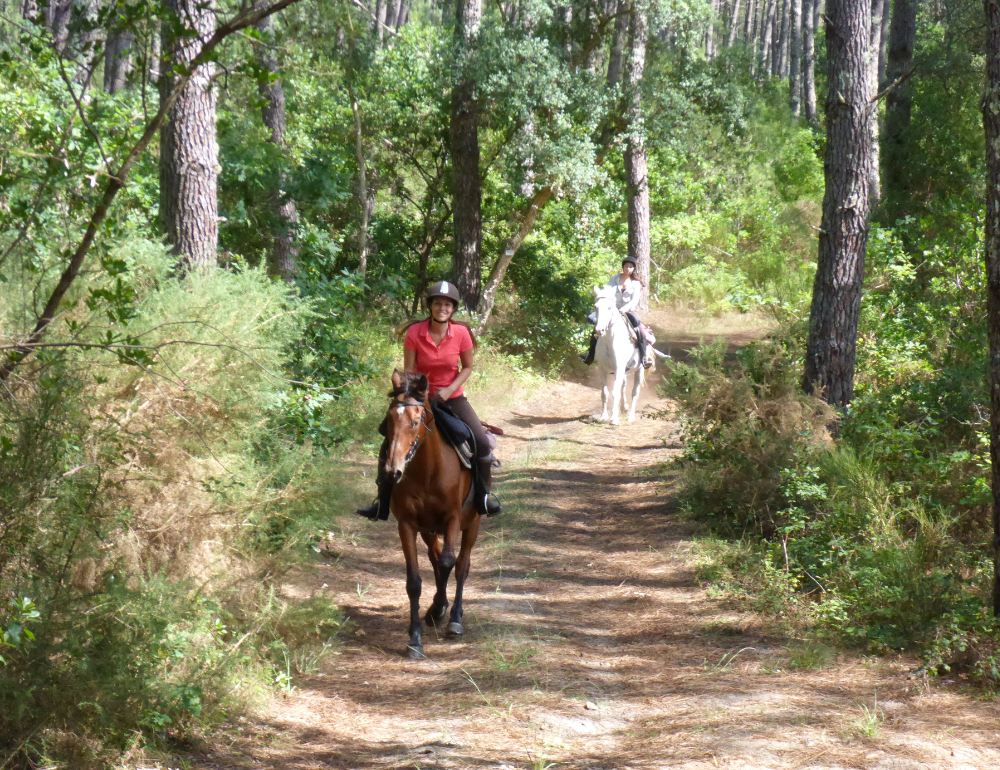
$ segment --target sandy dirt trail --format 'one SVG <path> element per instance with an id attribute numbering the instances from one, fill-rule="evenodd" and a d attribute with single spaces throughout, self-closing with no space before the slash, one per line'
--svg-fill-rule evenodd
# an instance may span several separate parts
<path id="1" fill-rule="evenodd" d="M 1000 709 L 954 683 L 915 676 L 913 659 L 879 660 L 840 653 L 813 670 L 791 669 L 790 641 L 769 635 L 764 625 L 709 596 L 695 579 L 692 526 L 678 517 L 663 465 L 679 452 L 674 420 L 650 417 L 671 407 L 647 386 L 637 424 L 616 429 L 590 421 L 600 402 L 595 374 L 590 381 L 555 383 L 515 409 L 495 410 L 481 404 L 481 414 L 504 428 L 500 485 L 508 513 L 485 522 L 466 593 L 465 636 L 457 640 L 425 635 L 426 662 L 403 658 L 407 614 L 403 562 L 395 527 L 348 517 L 330 543 L 331 560 L 303 573 L 294 591 L 325 594 L 342 606 L 352 622 L 344 644 L 321 671 L 275 702 L 265 717 L 246 725 L 242 735 L 192 760 L 195 768 L 689 768 L 1000 768 Z M 659 313 L 653 320 L 664 347 L 679 355 L 702 334 L 678 329 L 678 318 Z M 753 329 L 722 334 L 734 345 L 754 337 Z M 429 605 L 434 581 L 424 561 L 424 605 Z"/>

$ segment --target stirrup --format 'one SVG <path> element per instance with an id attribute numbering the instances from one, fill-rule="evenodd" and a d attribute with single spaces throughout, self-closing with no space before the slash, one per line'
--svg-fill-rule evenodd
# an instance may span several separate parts
<path id="1" fill-rule="evenodd" d="M 486 496 L 486 517 L 492 517 L 498 515 L 503 512 L 503 508 L 496 493 L 488 492 Z"/>

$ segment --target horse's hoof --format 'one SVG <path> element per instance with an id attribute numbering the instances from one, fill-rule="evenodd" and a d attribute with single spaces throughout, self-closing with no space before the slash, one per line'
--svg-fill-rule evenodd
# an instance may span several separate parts
<path id="1" fill-rule="evenodd" d="M 407 658 L 414 660 L 426 659 L 422 645 L 408 645 L 406 649 Z"/>
<path id="2" fill-rule="evenodd" d="M 615 419 L 614 419 L 610 421 L 610 425 L 616 427 L 620 425 L 619 420 Z"/>
<path id="3" fill-rule="evenodd" d="M 463 634 L 464 630 L 463 625 L 459 622 L 450 622 L 447 627 L 448 634 L 453 635 L 459 636 Z"/>
<path id="4" fill-rule="evenodd" d="M 426 625 L 430 626 L 437 627 L 443 622 L 447 614 L 448 606 L 443 607 L 439 613 L 435 615 L 433 607 L 428 610 L 424 618 Z"/>

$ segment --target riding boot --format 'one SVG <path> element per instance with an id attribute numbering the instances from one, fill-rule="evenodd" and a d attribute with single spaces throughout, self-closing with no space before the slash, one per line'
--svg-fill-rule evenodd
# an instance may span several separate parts
<path id="1" fill-rule="evenodd" d="M 477 503 L 477 509 L 481 515 L 494 516 L 502 512 L 502 507 L 495 495 L 491 495 L 493 457 L 492 453 L 484 457 L 479 457 L 477 461 L 478 466 Z"/>
<path id="2" fill-rule="evenodd" d="M 384 477 L 384 468 L 388 451 L 388 441 L 384 440 L 379 453 L 379 462 L 376 483 L 378 492 L 376 499 L 370 507 L 356 510 L 357 515 L 362 516 L 373 521 L 379 520 L 384 521 L 388 520 L 390 512 L 390 502 L 394 486 L 393 482 Z M 382 432 L 382 426 L 379 431 Z"/>
<path id="3" fill-rule="evenodd" d="M 588 354 L 580 356 L 584 363 L 589 366 L 593 363 L 596 350 L 597 338 L 596 334 L 592 332 L 590 338 Z"/>
<path id="4" fill-rule="evenodd" d="M 644 368 L 649 369 L 653 362 L 651 358 L 647 358 L 647 341 L 642 329 L 638 327 L 637 331 L 637 343 L 640 356 L 640 361 Z"/>
<path id="5" fill-rule="evenodd" d="M 362 516 L 373 521 L 384 521 L 388 520 L 390 513 L 390 503 L 394 485 L 392 481 L 385 480 L 383 481 L 376 481 L 378 492 L 377 497 L 373 504 L 367 508 L 356 510 L 357 515 Z"/>

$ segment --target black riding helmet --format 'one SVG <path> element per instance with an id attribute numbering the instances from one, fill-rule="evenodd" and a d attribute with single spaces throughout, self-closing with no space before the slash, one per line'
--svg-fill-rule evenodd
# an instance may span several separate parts
<path id="1" fill-rule="evenodd" d="M 457 288 L 454 284 L 447 281 L 440 281 L 430 286 L 427 291 L 425 298 L 427 307 L 429 308 L 432 300 L 437 297 L 441 297 L 449 299 L 453 302 L 457 311 L 460 301 L 460 296 Z"/>
<path id="2" fill-rule="evenodd" d="M 626 262 L 632 264 L 635 269 L 638 269 L 638 266 L 636 258 L 632 256 L 625 256 L 622 261 L 623 266 Z"/>

